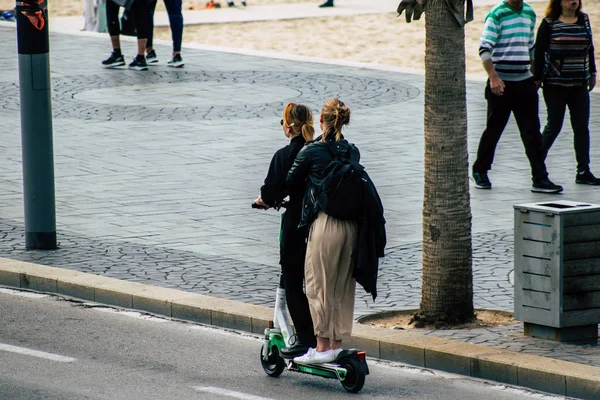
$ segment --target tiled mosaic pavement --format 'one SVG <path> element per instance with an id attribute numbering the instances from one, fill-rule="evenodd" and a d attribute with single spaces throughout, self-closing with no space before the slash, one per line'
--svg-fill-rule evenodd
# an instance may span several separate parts
<path id="1" fill-rule="evenodd" d="M 423 77 L 392 70 L 380 70 L 215 52 L 184 48 L 185 69 L 175 71 L 159 64 L 146 73 L 99 68 L 99 61 L 108 55 L 108 37 L 52 34 L 51 41 L 52 59 L 57 228 L 61 249 L 50 252 L 25 251 L 18 91 L 16 56 L 0 57 L 0 256 L 270 306 L 277 281 L 277 238 L 279 215 L 250 209 L 249 204 L 255 197 L 274 151 L 285 144 L 279 125 L 281 109 L 289 101 L 304 102 L 317 111 L 325 97 L 340 96 L 352 109 L 352 122 L 346 133 L 359 146 L 365 166 L 377 185 L 385 206 L 389 245 L 381 266 L 379 296 L 374 304 L 359 287 L 355 316 L 396 309 L 416 309 L 420 300 L 421 218 L 423 175 Z M 479 308 L 512 310 L 512 247 L 513 205 L 558 198 L 529 192 L 528 166 L 515 125 L 511 121 L 499 145 L 491 177 L 495 188 L 491 191 L 472 191 L 475 305 Z M 562 344 L 523 337 L 521 324 L 510 327 L 478 330 L 423 332 L 429 334 L 600 366 L 600 348 L 595 345 Z M 551 151 L 548 166 L 553 180 L 565 186 L 564 198 L 600 204 L 600 190 L 573 184 L 574 161 L 571 132 L 566 127 Z M 469 152 L 473 155 L 486 117 L 482 82 L 468 82 Z M 0 50 L 5 55 L 15 54 L 14 30 L 0 25 Z M 592 133 L 600 128 L 600 99 L 592 93 Z M 592 161 L 600 142 L 599 135 L 592 135 Z M 132 55 L 134 43 L 125 40 L 123 47 L 126 55 Z M 168 46 L 156 46 L 161 55 L 169 52 Z"/>

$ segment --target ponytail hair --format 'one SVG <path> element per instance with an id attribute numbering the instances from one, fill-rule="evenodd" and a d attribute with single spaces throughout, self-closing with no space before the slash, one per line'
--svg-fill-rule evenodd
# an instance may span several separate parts
<path id="1" fill-rule="evenodd" d="M 286 125 L 291 128 L 294 137 L 302 135 L 305 141 L 308 142 L 313 140 L 315 131 L 313 125 L 313 115 L 310 109 L 306 106 L 301 104 L 290 103 L 284 108 L 283 120 Z"/>
<path id="2" fill-rule="evenodd" d="M 324 131 L 323 140 L 330 134 L 335 134 L 335 140 L 338 141 L 342 139 L 342 128 L 350 123 L 350 110 L 342 101 L 337 98 L 327 99 L 322 109 L 321 114 L 323 118 L 323 122 L 327 125 L 329 131 L 325 132 Z"/>

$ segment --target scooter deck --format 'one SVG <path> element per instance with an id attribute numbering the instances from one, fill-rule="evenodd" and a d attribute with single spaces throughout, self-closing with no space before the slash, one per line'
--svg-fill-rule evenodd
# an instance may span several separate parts
<path id="1" fill-rule="evenodd" d="M 288 365 L 288 369 L 310 374 L 317 375 L 328 378 L 332 378 L 342 380 L 345 378 L 347 371 L 346 369 L 335 363 L 299 363 L 291 361 Z"/>

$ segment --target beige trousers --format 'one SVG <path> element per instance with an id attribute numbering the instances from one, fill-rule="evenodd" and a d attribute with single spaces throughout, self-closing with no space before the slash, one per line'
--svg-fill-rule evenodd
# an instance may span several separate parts
<path id="1" fill-rule="evenodd" d="M 352 332 L 356 283 L 352 275 L 352 267 L 351 256 L 357 233 L 356 222 L 339 220 L 321 212 L 311 226 L 309 236 L 305 264 L 306 293 L 314 326 L 315 334 L 319 337 L 340 340 L 348 339 Z"/>

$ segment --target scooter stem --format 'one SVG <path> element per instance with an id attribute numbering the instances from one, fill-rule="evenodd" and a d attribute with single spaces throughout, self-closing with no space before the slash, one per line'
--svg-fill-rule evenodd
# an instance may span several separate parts
<path id="1" fill-rule="evenodd" d="M 279 328 L 283 336 L 285 342 L 288 347 L 291 345 L 290 340 L 293 333 L 289 320 L 287 312 L 287 306 L 285 293 L 285 289 L 281 288 L 277 288 L 276 295 L 273 324 L 275 328 Z"/>

